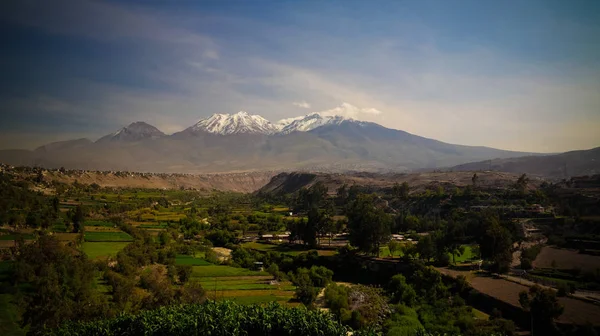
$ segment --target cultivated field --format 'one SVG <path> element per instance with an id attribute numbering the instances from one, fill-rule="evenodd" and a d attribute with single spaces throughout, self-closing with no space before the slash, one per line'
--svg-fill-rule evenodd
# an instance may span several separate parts
<path id="1" fill-rule="evenodd" d="M 91 259 L 105 258 L 110 256 L 113 257 L 126 246 L 130 243 L 128 242 L 84 242 L 82 246 L 83 252 Z"/>
<path id="2" fill-rule="evenodd" d="M 86 232 L 84 237 L 86 242 L 130 242 L 134 240 L 130 235 L 124 232 Z"/>
<path id="3" fill-rule="evenodd" d="M 594 271 L 600 268 L 600 256 L 596 256 L 578 253 L 578 251 L 565 249 L 561 249 L 553 247 L 543 247 L 540 253 L 533 263 L 535 268 L 552 268 L 552 262 L 555 261 L 556 267 L 558 269 L 568 269 L 579 268 L 585 271 Z"/>
<path id="4" fill-rule="evenodd" d="M 209 265 L 193 266 L 192 279 L 200 282 L 207 292 L 209 298 L 218 299 L 226 298 L 241 303 L 261 303 L 275 301 L 282 303 L 289 303 L 293 296 L 295 287 L 288 282 L 275 283 L 271 284 L 273 277 L 265 272 L 252 271 L 247 269 L 218 265 Z M 190 264 L 194 263 L 193 258 L 178 256 L 177 261 L 178 264 Z"/>

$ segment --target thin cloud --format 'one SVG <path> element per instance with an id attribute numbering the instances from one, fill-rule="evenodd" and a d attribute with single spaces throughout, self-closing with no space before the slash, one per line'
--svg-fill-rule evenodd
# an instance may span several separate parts
<path id="1" fill-rule="evenodd" d="M 372 107 L 368 108 L 360 108 L 348 103 L 344 102 L 339 106 L 332 109 L 322 111 L 318 112 L 320 114 L 324 116 L 342 116 L 346 117 L 359 119 L 363 115 L 378 115 L 382 113 L 382 112 Z"/>
<path id="2" fill-rule="evenodd" d="M 311 107 L 311 105 L 305 101 L 300 101 L 302 102 L 294 102 L 292 103 L 293 105 L 298 107 L 307 109 Z"/>

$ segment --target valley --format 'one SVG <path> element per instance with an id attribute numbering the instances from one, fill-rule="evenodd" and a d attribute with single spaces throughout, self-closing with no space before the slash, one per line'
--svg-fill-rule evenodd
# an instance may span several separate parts
<path id="1" fill-rule="evenodd" d="M 15 336 L 24 334 L 16 321 L 22 319 L 31 329 L 46 333 L 61 325 L 61 318 L 44 319 L 47 327 L 41 327 L 39 320 L 25 317 L 36 308 L 16 299 L 15 293 L 38 300 L 34 293 L 22 292 L 20 281 L 44 290 L 52 289 L 31 279 L 46 279 L 39 259 L 27 259 L 42 252 L 49 267 L 87 267 L 89 277 L 73 269 L 72 276 L 91 285 L 77 290 L 104 313 L 91 313 L 109 320 L 118 312 L 127 312 L 133 318 L 179 304 L 232 304 L 266 307 L 273 302 L 289 309 L 304 307 L 328 311 L 343 329 L 374 336 L 369 327 L 391 335 L 393 330 L 424 330 L 466 335 L 513 335 L 531 327 L 529 314 L 518 301 L 523 290 L 536 299 L 538 287 L 545 290 L 543 299 L 564 309 L 550 321 L 536 317 L 535 328 L 577 333 L 587 326 L 598 327 L 595 317 L 600 314 L 594 293 L 598 290 L 597 221 L 600 208 L 595 176 L 552 183 L 537 177 L 498 172 L 344 173 L 275 172 L 201 175 L 55 170 L 2 165 L 0 175 L 4 196 L 0 205 L 0 280 L 9 291 L 1 297 L 17 315 L 0 311 L 0 319 Z M 52 299 L 55 307 L 80 304 L 68 296 L 62 301 Z M 586 242 L 578 251 L 571 248 L 581 240 Z M 515 264 L 511 256 L 516 253 L 520 256 Z M 71 319 L 88 320 L 83 315 Z M 37 278 L 26 277 L 33 271 Z"/>

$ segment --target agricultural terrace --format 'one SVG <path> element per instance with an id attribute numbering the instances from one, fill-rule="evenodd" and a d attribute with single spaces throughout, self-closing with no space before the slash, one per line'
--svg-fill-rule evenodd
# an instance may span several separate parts
<path id="1" fill-rule="evenodd" d="M 284 304 L 289 304 L 294 295 L 295 287 L 288 281 L 275 281 L 273 276 L 266 272 L 260 271 L 253 271 L 248 269 L 228 266 L 224 265 L 214 265 L 201 258 L 184 255 L 178 255 L 176 258 L 176 265 L 187 266 L 192 266 L 191 280 L 199 282 L 206 291 L 209 298 L 220 300 L 225 299 L 232 300 L 244 304 L 256 303 L 277 302 Z"/>

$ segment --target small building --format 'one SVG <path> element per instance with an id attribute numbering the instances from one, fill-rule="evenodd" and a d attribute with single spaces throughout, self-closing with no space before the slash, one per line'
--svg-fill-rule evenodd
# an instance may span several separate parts
<path id="1" fill-rule="evenodd" d="M 261 239 L 266 240 L 271 240 L 275 237 L 271 234 L 264 234 L 260 236 Z"/>

